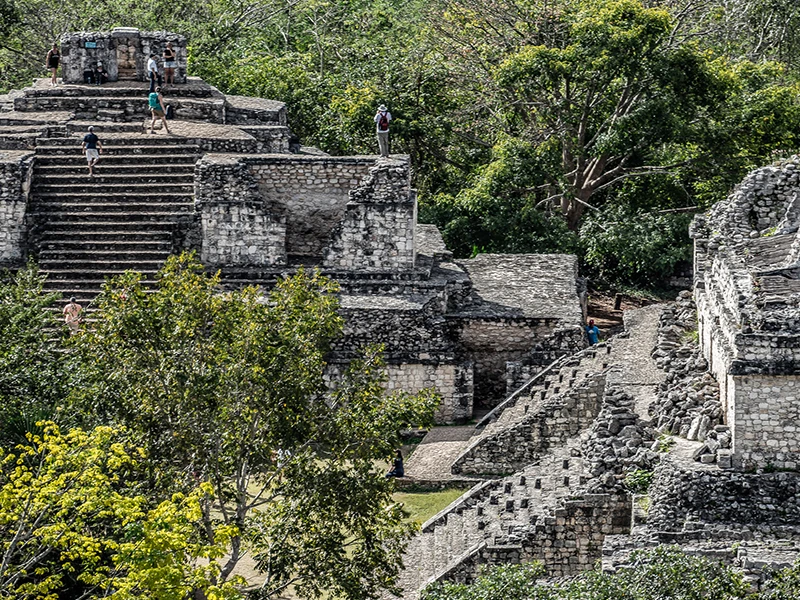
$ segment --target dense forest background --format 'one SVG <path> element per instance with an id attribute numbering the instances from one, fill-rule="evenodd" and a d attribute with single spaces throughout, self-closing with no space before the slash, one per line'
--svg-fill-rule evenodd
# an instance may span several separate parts
<path id="1" fill-rule="evenodd" d="M 687 228 L 693 214 L 722 199 L 749 170 L 795 152 L 800 128 L 798 74 L 800 70 L 800 5 L 794 0 L 131 0 L 90 1 L 0 0 L 0 90 L 20 87 L 44 73 L 43 62 L 48 46 L 66 32 L 127 26 L 181 32 L 190 37 L 190 70 L 226 92 L 276 98 L 288 103 L 292 128 L 304 142 L 334 154 L 375 153 L 373 114 L 378 103 L 387 103 L 395 119 L 392 132 L 393 151 L 410 154 L 419 191 L 421 220 L 436 223 L 458 257 L 481 252 L 577 252 L 595 285 L 657 289 L 686 267 L 692 253 Z"/>

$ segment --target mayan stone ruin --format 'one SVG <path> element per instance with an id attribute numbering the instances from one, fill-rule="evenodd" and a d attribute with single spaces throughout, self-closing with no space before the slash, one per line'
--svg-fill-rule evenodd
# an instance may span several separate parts
<path id="1" fill-rule="evenodd" d="M 278 279 L 301 268 L 316 268 L 339 283 L 345 330 L 329 356 L 328 376 L 335 379 L 367 344 L 384 344 L 389 388 L 413 391 L 433 387 L 442 397 L 437 422 L 454 426 L 431 429 L 409 458 L 402 484 L 430 489 L 459 485 L 467 490 L 459 499 L 426 522 L 407 548 L 401 580 L 405 598 L 416 599 L 424 585 L 441 580 L 472 582 L 483 565 L 541 560 L 552 577 L 572 576 L 601 564 L 610 571 L 627 564 L 631 550 L 669 542 L 739 567 L 757 588 L 768 569 L 792 563 L 800 548 L 800 477 L 797 472 L 800 382 L 795 365 L 800 348 L 800 158 L 754 171 L 728 198 L 694 221 L 694 289 L 683 291 L 675 302 L 624 311 L 625 331 L 588 348 L 585 336 L 586 292 L 575 255 L 485 255 L 455 260 L 435 225 L 419 224 L 408 156 L 332 156 L 302 145 L 290 130 L 286 107 L 281 101 L 226 95 L 198 78 L 186 77 L 186 40 L 176 33 L 115 29 L 111 33 L 74 33 L 62 39 L 65 84 L 51 87 L 44 79 L 0 97 L 0 266 L 15 268 L 35 256 L 52 289 L 88 305 L 107 278 L 133 268 L 151 279 L 170 254 L 193 249 L 210 271 L 220 270 L 224 288 L 254 284 L 269 289 Z M 164 92 L 175 113 L 170 135 L 147 135 L 146 55 L 160 54 L 168 40 L 177 49 L 179 83 Z M 89 185 L 79 142 L 92 125 L 106 149 Z M 82 70 L 101 61 L 111 81 L 101 86 L 82 85 Z M 630 474 L 651 474 L 653 482 L 635 490 Z"/>

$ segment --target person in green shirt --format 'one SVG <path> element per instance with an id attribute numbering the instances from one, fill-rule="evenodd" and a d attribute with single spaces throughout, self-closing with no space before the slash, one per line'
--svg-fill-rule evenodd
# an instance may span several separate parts
<path id="1" fill-rule="evenodd" d="M 149 133 L 153 134 L 156 121 L 159 117 L 161 120 L 164 128 L 167 134 L 171 133 L 168 126 L 166 118 L 166 112 L 160 87 L 156 87 L 154 92 L 149 94 L 148 101 L 152 116 L 152 119 Z"/>

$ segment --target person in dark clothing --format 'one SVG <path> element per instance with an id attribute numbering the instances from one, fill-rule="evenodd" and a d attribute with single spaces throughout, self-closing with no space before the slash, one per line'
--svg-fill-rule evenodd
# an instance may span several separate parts
<path id="1" fill-rule="evenodd" d="M 84 138 L 82 144 L 82 151 L 85 153 L 88 165 L 90 177 L 94 176 L 93 169 L 99 158 L 99 156 L 102 151 L 102 144 L 99 140 L 98 136 L 94 134 L 93 127 L 89 126 L 87 135 Z"/>
<path id="2" fill-rule="evenodd" d="M 51 72 L 51 86 L 57 85 L 57 72 L 60 60 L 60 54 L 58 46 L 54 43 L 51 49 L 46 56 L 46 61 L 47 67 Z"/>
<path id="3" fill-rule="evenodd" d="M 393 461 L 393 466 L 391 470 L 386 474 L 386 478 L 400 477 L 404 477 L 404 472 L 403 457 L 401 451 L 397 449 L 395 457 Z"/>
<path id="4" fill-rule="evenodd" d="M 98 63 L 94 71 L 93 76 L 93 84 L 98 85 L 104 84 L 108 82 L 108 77 L 107 73 L 104 69 L 102 63 Z"/>

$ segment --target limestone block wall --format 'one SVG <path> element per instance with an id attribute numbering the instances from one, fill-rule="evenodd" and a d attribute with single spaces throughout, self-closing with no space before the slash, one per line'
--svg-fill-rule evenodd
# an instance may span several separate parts
<path id="1" fill-rule="evenodd" d="M 284 207 L 287 218 L 287 253 L 292 256 L 321 260 L 333 230 L 344 217 L 350 191 L 358 186 L 374 164 L 374 158 L 366 157 L 265 156 L 248 159 L 249 168 L 263 197 L 268 201 Z"/>
<path id="2" fill-rule="evenodd" d="M 605 374 L 597 374 L 590 377 L 561 395 L 546 400 L 528 416 L 494 435 L 480 438 L 455 461 L 450 470 L 455 474 L 473 474 L 477 475 L 498 474 L 512 472 L 532 463 L 550 447 L 562 445 L 571 437 L 590 426 L 600 411 L 606 379 Z"/>
<path id="3" fill-rule="evenodd" d="M 426 389 L 433 389 L 441 397 L 441 403 L 435 415 L 435 422 L 440 425 L 455 424 L 469 419 L 472 415 L 472 365 L 453 362 L 424 363 L 407 361 L 387 363 L 385 370 L 386 380 L 383 387 L 390 392 L 416 393 Z M 329 385 L 334 387 L 341 381 L 349 362 L 337 359 L 333 359 L 328 362 L 325 372 L 325 378 Z"/>
<path id="4" fill-rule="evenodd" d="M 23 258 L 25 252 L 26 232 L 25 214 L 34 157 L 33 152 L 19 151 L 0 151 L 0 266 L 11 266 L 19 263 Z"/>
<path id="5" fill-rule="evenodd" d="M 733 436 L 733 459 L 735 466 L 746 469 L 769 465 L 783 469 L 797 469 L 800 461 L 800 376 L 747 375 L 747 376 L 729 376 L 728 391 L 735 399 L 732 408 L 732 418 L 729 422 Z"/>
<path id="6" fill-rule="evenodd" d="M 765 535 L 769 534 L 782 537 L 795 531 L 800 520 L 800 472 L 753 473 L 719 470 L 699 470 L 690 465 L 687 469 L 667 455 L 658 467 L 649 490 L 651 506 L 648 516 L 648 529 L 653 531 L 680 532 L 688 522 L 702 527 L 723 532 L 727 529 L 746 527 Z"/>
<path id="7" fill-rule="evenodd" d="M 386 387 L 389 392 L 397 390 L 414 393 L 427 389 L 433 389 L 442 397 L 442 402 L 435 415 L 436 422 L 440 424 L 450 424 L 464 422 L 472 417 L 473 380 L 471 364 L 440 364 L 401 363 L 386 365 L 388 379 Z"/>
<path id="8" fill-rule="evenodd" d="M 178 66 L 175 75 L 175 82 L 186 83 L 186 37 L 170 32 L 147 32 L 132 28 L 116 28 L 109 32 L 78 32 L 65 35 L 60 40 L 62 59 L 62 75 L 64 83 L 83 83 L 83 70 L 96 66 L 101 61 L 111 81 L 116 81 L 120 78 L 129 78 L 143 81 L 147 79 L 146 66 L 150 53 L 158 55 L 159 70 L 163 73 L 163 65 L 162 54 L 167 42 L 172 42 Z"/>
<path id="9" fill-rule="evenodd" d="M 409 271 L 414 268 L 415 258 L 416 193 L 410 188 L 410 175 L 408 158 L 396 159 L 381 158 L 377 161 L 361 184 L 349 193 L 349 199 L 343 217 L 331 235 L 331 240 L 324 252 L 323 265 L 334 269 L 378 271 Z"/>
<path id="10" fill-rule="evenodd" d="M 201 262 L 213 267 L 273 266 L 286 263 L 285 245 L 286 233 L 286 222 L 283 214 L 260 195 L 257 183 L 245 162 L 229 155 L 207 155 L 197 163 L 195 173 L 195 187 L 196 209 L 200 213 L 201 241 Z"/>

